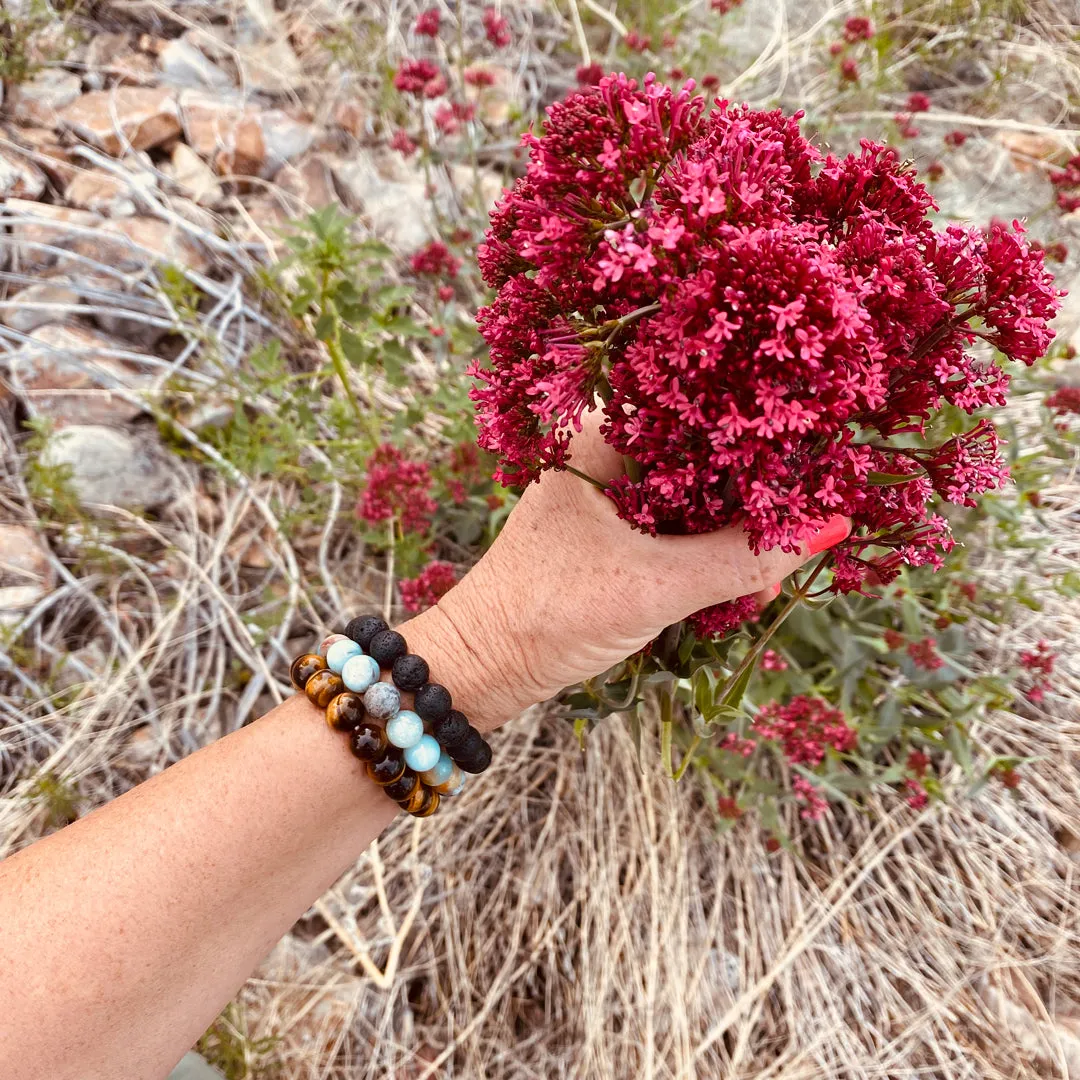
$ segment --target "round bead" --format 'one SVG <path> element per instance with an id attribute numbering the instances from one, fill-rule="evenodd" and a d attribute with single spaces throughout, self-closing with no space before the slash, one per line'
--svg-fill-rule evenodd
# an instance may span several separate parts
<path id="1" fill-rule="evenodd" d="M 362 698 L 357 694 L 346 690 L 335 697 L 326 708 L 326 722 L 334 730 L 345 732 L 350 732 L 354 730 L 364 721 L 365 713 Z"/>
<path id="2" fill-rule="evenodd" d="M 367 769 L 368 774 L 374 782 L 380 786 L 385 786 L 400 778 L 407 766 L 401 750 L 390 746 L 381 758 L 368 764 Z"/>
<path id="3" fill-rule="evenodd" d="M 431 785 L 432 789 L 441 795 L 449 795 L 451 792 L 456 791 L 463 782 L 463 775 L 461 770 L 455 765 L 451 774 L 446 780 L 441 783 Z"/>
<path id="4" fill-rule="evenodd" d="M 462 778 L 458 785 L 452 790 L 444 794 L 444 797 L 453 797 L 459 795 L 463 790 L 465 786 L 465 779 L 463 775 Z"/>
<path id="5" fill-rule="evenodd" d="M 392 669 L 392 676 L 394 684 L 403 691 L 412 692 L 417 690 L 427 682 L 429 675 L 429 666 L 423 658 L 414 654 L 406 654 L 394 661 Z"/>
<path id="6" fill-rule="evenodd" d="M 407 749 L 417 744 L 424 735 L 424 724 L 419 715 L 410 710 L 401 710 L 386 722 L 387 736 L 391 744 L 403 749 Z"/>
<path id="7" fill-rule="evenodd" d="M 301 655 L 293 661 L 290 670 L 290 678 L 294 686 L 301 691 L 305 689 L 308 680 L 315 672 L 326 669 L 326 663 L 323 657 L 311 653 Z"/>
<path id="8" fill-rule="evenodd" d="M 384 787 L 387 796 L 396 802 L 407 800 L 412 796 L 416 788 L 420 786 L 420 780 L 416 773 L 410 769 L 406 768 L 400 777 Z"/>
<path id="9" fill-rule="evenodd" d="M 371 638 L 367 651 L 383 668 L 391 668 L 395 661 L 406 654 L 408 650 L 407 642 L 401 634 L 391 630 L 383 630 Z"/>
<path id="10" fill-rule="evenodd" d="M 308 680 L 305 686 L 304 691 L 309 700 L 318 707 L 325 709 L 335 697 L 346 689 L 340 676 L 325 668 L 314 673 Z"/>
<path id="11" fill-rule="evenodd" d="M 476 751 L 466 755 L 458 755 L 455 759 L 457 764 L 466 772 L 474 774 L 482 773 L 490 766 L 492 759 L 492 749 L 486 741 L 481 740 L 480 746 Z"/>
<path id="12" fill-rule="evenodd" d="M 346 625 L 345 634 L 363 649 L 367 651 L 371 638 L 377 633 L 387 629 L 387 623 L 381 617 L 370 615 L 355 617 Z"/>
<path id="13" fill-rule="evenodd" d="M 414 709 L 426 721 L 433 724 L 445 718 L 449 713 L 452 707 L 452 699 L 449 691 L 441 685 L 436 683 L 427 683 L 415 692 Z"/>
<path id="14" fill-rule="evenodd" d="M 419 783 L 408 798 L 398 801 L 398 805 L 409 813 L 413 813 L 421 807 L 427 797 L 427 788 L 422 784 Z"/>
<path id="15" fill-rule="evenodd" d="M 354 756 L 360 760 L 369 763 L 379 759 L 387 749 L 388 743 L 384 728 L 380 725 L 366 721 L 360 724 L 350 735 L 350 748 Z"/>
<path id="16" fill-rule="evenodd" d="M 454 763 L 444 749 L 440 755 L 439 759 L 433 767 L 423 773 L 421 779 L 430 786 L 434 787 L 445 782 L 452 774 L 455 768 Z"/>
<path id="17" fill-rule="evenodd" d="M 424 734 L 417 742 L 405 751 L 405 759 L 408 766 L 418 773 L 424 772 L 434 767 L 440 759 L 441 749 L 435 739 L 430 735 Z"/>
<path id="18" fill-rule="evenodd" d="M 339 634 L 335 633 L 327 636 L 320 644 L 318 652 L 325 657 L 329 646 L 335 642 L 341 640 L 350 640 L 343 634 Z"/>
<path id="19" fill-rule="evenodd" d="M 462 745 L 472 729 L 465 715 L 457 710 L 451 710 L 447 716 L 433 723 L 432 732 L 439 743 L 453 754 Z"/>
<path id="20" fill-rule="evenodd" d="M 382 682 L 375 682 L 365 691 L 363 696 L 365 708 L 370 716 L 376 719 L 387 720 L 395 715 L 400 707 L 400 692 L 390 684 Z"/>
<path id="21" fill-rule="evenodd" d="M 347 689 L 358 693 L 362 693 L 379 680 L 380 671 L 376 662 L 369 656 L 358 654 L 347 659 L 340 673 Z"/>
<path id="22" fill-rule="evenodd" d="M 361 650 L 359 645 L 349 639 L 345 638 L 330 645 L 325 655 L 327 666 L 331 671 L 340 674 L 344 665 L 351 657 L 361 655 Z"/>
<path id="23" fill-rule="evenodd" d="M 423 788 L 424 794 L 424 800 L 419 809 L 412 812 L 412 816 L 421 818 L 430 816 L 436 812 L 439 806 L 440 800 L 439 794 L 427 787 Z"/>

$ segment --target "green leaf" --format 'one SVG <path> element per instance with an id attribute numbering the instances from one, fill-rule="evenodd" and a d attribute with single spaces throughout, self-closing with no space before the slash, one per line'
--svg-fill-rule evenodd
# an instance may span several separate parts
<path id="1" fill-rule="evenodd" d="M 371 362 L 372 350 L 363 339 L 351 330 L 343 330 L 340 337 L 341 348 L 346 358 L 354 365 L 365 366 Z"/>
<path id="2" fill-rule="evenodd" d="M 630 734 L 635 746 L 638 767 L 640 772 L 644 773 L 644 768 L 642 760 L 642 727 L 639 709 L 635 708 L 627 714 L 627 722 Z"/>
<path id="3" fill-rule="evenodd" d="M 327 342 L 333 340 L 337 319 L 336 313 L 324 312 L 317 317 L 315 324 L 314 331 L 317 338 L 322 341 Z"/>

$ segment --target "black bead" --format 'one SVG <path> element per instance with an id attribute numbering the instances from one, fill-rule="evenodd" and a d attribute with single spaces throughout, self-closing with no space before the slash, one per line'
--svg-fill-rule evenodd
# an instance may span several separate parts
<path id="1" fill-rule="evenodd" d="M 401 776 L 396 780 L 385 786 L 384 790 L 389 797 L 396 802 L 407 800 L 412 794 L 416 786 L 420 783 L 418 775 L 410 769 L 406 767 Z"/>
<path id="2" fill-rule="evenodd" d="M 409 692 L 416 691 L 427 682 L 429 674 L 429 666 L 423 658 L 414 654 L 405 654 L 393 662 L 392 677 L 394 684 L 401 690 Z"/>
<path id="3" fill-rule="evenodd" d="M 427 683 L 415 692 L 414 703 L 414 708 L 424 721 L 434 724 L 447 716 L 452 708 L 452 698 L 449 691 L 441 685 L 436 683 Z"/>
<path id="4" fill-rule="evenodd" d="M 450 755 L 454 761 L 460 764 L 466 760 L 470 760 L 479 754 L 481 747 L 486 743 L 478 730 L 470 726 L 465 736 L 459 743 L 457 747 Z"/>
<path id="5" fill-rule="evenodd" d="M 365 615 L 351 619 L 345 629 L 345 635 L 358 644 L 363 649 L 367 651 L 371 640 L 374 635 L 388 629 L 388 625 L 382 618 L 372 615 Z"/>
<path id="6" fill-rule="evenodd" d="M 466 772 L 473 774 L 481 773 L 488 768 L 492 760 L 492 750 L 489 744 L 481 738 L 478 749 L 467 756 L 455 756 L 454 760 L 459 767 Z"/>
<path id="7" fill-rule="evenodd" d="M 464 714 L 457 710 L 451 710 L 446 717 L 433 723 L 431 732 L 438 742 L 443 747 L 452 755 L 462 746 L 471 729 L 467 719 Z"/>
<path id="8" fill-rule="evenodd" d="M 372 658 L 383 668 L 391 667 L 396 660 L 407 653 L 408 647 L 405 638 L 398 632 L 386 629 L 376 634 L 370 639 L 367 651 Z"/>

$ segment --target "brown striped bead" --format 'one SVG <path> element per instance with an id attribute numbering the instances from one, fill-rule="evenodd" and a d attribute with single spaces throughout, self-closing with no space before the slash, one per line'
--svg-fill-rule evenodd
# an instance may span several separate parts
<path id="1" fill-rule="evenodd" d="M 416 812 L 425 802 L 427 789 L 422 783 L 418 783 L 409 798 L 398 801 L 398 805 L 407 812 L 411 814 Z"/>
<path id="2" fill-rule="evenodd" d="M 400 778 L 406 767 L 403 751 L 398 748 L 390 746 L 381 758 L 368 764 L 367 769 L 368 774 L 373 781 L 380 786 L 385 786 Z"/>
<path id="3" fill-rule="evenodd" d="M 383 788 L 387 795 L 396 802 L 409 798 L 420 784 L 420 777 L 410 769 L 406 769 L 397 779 Z"/>
<path id="4" fill-rule="evenodd" d="M 431 816 L 437 811 L 440 803 L 440 796 L 435 790 L 424 787 L 425 798 L 419 809 L 411 812 L 413 816 L 420 818 Z"/>
<path id="5" fill-rule="evenodd" d="M 380 758 L 386 750 L 388 743 L 384 728 L 380 725 L 365 720 L 350 735 L 350 748 L 354 756 L 367 764 Z"/>
<path id="6" fill-rule="evenodd" d="M 353 692 L 346 690 L 335 697 L 326 708 L 326 722 L 334 730 L 345 732 L 350 732 L 358 728 L 365 718 L 365 711 L 361 696 Z"/>
<path id="7" fill-rule="evenodd" d="M 441 795 L 447 795 L 455 790 L 463 782 L 463 775 L 461 770 L 455 763 L 449 777 L 443 783 L 432 785 L 432 790 Z"/>
<path id="8" fill-rule="evenodd" d="M 304 688 L 304 692 L 310 701 L 321 709 L 325 709 L 337 695 L 341 694 L 345 689 L 344 683 L 338 675 L 324 668 L 311 675 Z"/>
<path id="9" fill-rule="evenodd" d="M 303 692 L 310 677 L 319 671 L 327 668 L 325 658 L 316 654 L 303 654 L 294 660 L 290 669 L 290 677 L 295 688 Z"/>

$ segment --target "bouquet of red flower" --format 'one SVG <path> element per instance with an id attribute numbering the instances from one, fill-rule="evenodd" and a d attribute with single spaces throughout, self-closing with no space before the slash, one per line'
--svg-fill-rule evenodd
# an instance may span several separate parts
<path id="1" fill-rule="evenodd" d="M 994 428 L 986 419 L 937 445 L 929 436 L 935 416 L 947 403 L 967 412 L 1004 402 L 1009 376 L 998 363 L 967 351 L 978 339 L 1029 365 L 1047 349 L 1060 294 L 1020 225 L 934 228 L 932 197 L 892 149 L 865 140 L 857 156 L 822 155 L 800 132 L 799 118 L 717 102 L 710 112 L 690 81 L 676 91 L 648 76 L 641 85 L 619 73 L 550 107 L 543 135 L 528 134 L 529 169 L 497 206 L 479 257 L 481 272 L 499 295 L 478 316 L 492 363 L 474 368 L 481 445 L 499 458 L 499 479 L 517 485 L 565 464 L 570 435 L 584 411 L 603 401 L 605 439 L 624 456 L 627 473 L 605 489 L 627 522 L 650 533 L 697 533 L 739 523 L 756 551 L 775 546 L 792 551 L 836 513 L 853 519 L 853 533 L 830 555 L 833 591 L 850 591 L 894 579 L 902 563 L 938 565 L 951 544 L 947 522 L 930 510 L 935 496 L 965 505 L 1006 478 Z M 723 632 L 753 613 L 748 600 L 706 609 L 692 620 L 699 637 Z"/>

